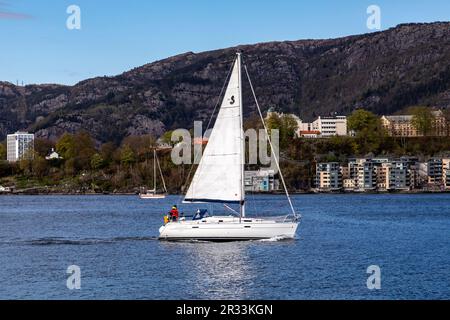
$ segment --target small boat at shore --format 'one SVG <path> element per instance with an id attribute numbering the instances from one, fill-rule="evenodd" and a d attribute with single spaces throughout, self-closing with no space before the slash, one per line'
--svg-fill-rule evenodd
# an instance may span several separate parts
<path id="1" fill-rule="evenodd" d="M 163 199 L 165 198 L 167 193 L 167 189 L 159 162 L 156 151 L 156 148 L 154 151 L 154 158 L 153 162 L 154 166 L 153 174 L 154 180 L 154 188 L 150 190 L 145 190 L 138 195 L 142 199 Z M 158 193 L 157 190 L 156 170 L 156 166 L 158 166 L 159 171 L 163 185 L 164 193 Z"/>
<path id="2" fill-rule="evenodd" d="M 282 215 L 278 208 L 273 208 L 275 218 L 252 218 L 246 216 L 246 204 L 244 184 L 245 148 L 245 137 L 243 131 L 243 116 L 241 68 L 241 54 L 237 52 L 237 57 L 235 61 L 228 81 L 228 85 L 214 126 L 197 169 L 184 199 L 184 203 L 221 203 L 235 214 L 229 215 L 211 216 L 207 210 L 200 209 L 191 217 L 181 215 L 179 219 L 171 220 L 166 216 L 164 225 L 159 228 L 159 239 L 171 241 L 184 240 L 228 241 L 282 238 L 294 238 L 300 221 L 300 215 L 295 211 L 276 157 L 274 157 L 292 213 Z M 274 150 L 257 101 L 249 75 L 245 66 L 246 73 L 272 151 Z M 239 212 L 231 208 L 227 204 L 234 204 L 239 205 Z"/>

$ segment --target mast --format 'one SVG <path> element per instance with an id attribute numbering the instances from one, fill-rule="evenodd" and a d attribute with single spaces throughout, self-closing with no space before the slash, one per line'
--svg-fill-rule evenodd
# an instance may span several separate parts
<path id="1" fill-rule="evenodd" d="M 154 149 L 154 162 L 153 160 L 154 164 L 154 192 L 156 195 L 156 149 Z"/>
<path id="2" fill-rule="evenodd" d="M 167 190 L 167 189 L 164 178 L 160 164 L 159 159 L 157 155 L 157 152 L 156 155 L 156 161 L 158 166 L 159 172 L 161 177 L 164 190 L 165 193 L 169 192 Z"/>
<path id="3" fill-rule="evenodd" d="M 239 97 L 240 119 L 240 128 L 241 150 L 241 193 L 240 210 L 240 214 L 241 218 L 245 217 L 245 183 L 244 179 L 245 173 L 244 174 L 245 160 L 245 137 L 243 133 L 244 128 L 243 125 L 243 105 L 242 92 L 241 59 L 241 53 L 239 52 L 237 53 L 238 75 Z"/>

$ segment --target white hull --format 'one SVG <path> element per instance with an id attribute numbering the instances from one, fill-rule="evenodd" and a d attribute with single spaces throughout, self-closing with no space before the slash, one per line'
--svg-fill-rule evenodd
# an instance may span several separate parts
<path id="1" fill-rule="evenodd" d="M 138 196 L 142 199 L 163 199 L 167 196 L 163 194 L 141 194 Z"/>
<path id="2" fill-rule="evenodd" d="M 296 232 L 298 225 L 297 221 L 279 222 L 274 220 L 245 218 L 241 219 L 227 216 L 229 217 L 210 217 L 199 220 L 181 220 L 178 222 L 170 222 L 160 228 L 159 240 L 169 240 L 174 241 L 179 240 L 229 241 L 244 240 L 256 240 L 261 239 L 282 238 L 291 239 L 295 237 Z"/>

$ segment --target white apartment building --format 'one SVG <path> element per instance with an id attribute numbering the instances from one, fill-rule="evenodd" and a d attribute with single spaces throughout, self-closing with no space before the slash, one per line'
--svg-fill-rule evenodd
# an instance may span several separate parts
<path id="1" fill-rule="evenodd" d="M 25 158 L 31 156 L 34 149 L 34 134 L 30 134 L 25 132 L 17 132 L 14 134 L 7 135 L 7 161 L 11 162 L 15 162 Z"/>
<path id="2" fill-rule="evenodd" d="M 324 137 L 339 136 L 345 136 L 348 134 L 347 129 L 347 119 L 345 116 L 341 116 L 323 117 L 319 116 L 314 122 L 310 123 L 304 122 L 297 116 L 293 114 L 287 114 L 290 116 L 296 121 L 297 125 L 297 137 L 314 138 Z M 272 115 L 276 115 L 281 117 L 285 114 L 276 112 L 273 108 L 270 108 L 267 113 L 266 120 Z"/>
<path id="3" fill-rule="evenodd" d="M 299 124 L 299 136 L 301 136 L 306 132 L 320 132 L 320 137 L 343 136 L 347 136 L 347 119 L 345 116 L 323 117 L 319 117 L 314 122 L 310 123 L 303 123 L 303 122 Z"/>

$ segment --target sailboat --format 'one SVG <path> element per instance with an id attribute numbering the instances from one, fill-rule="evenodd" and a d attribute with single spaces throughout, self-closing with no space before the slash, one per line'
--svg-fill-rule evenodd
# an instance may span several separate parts
<path id="1" fill-rule="evenodd" d="M 214 216 L 204 209 L 199 209 L 192 217 L 182 216 L 176 221 L 167 221 L 159 230 L 159 239 L 172 241 L 183 240 L 227 241 L 253 240 L 277 238 L 294 238 L 300 221 L 300 215 L 295 212 L 281 170 L 280 175 L 292 213 L 282 216 L 277 212 L 278 218 L 255 218 L 246 216 L 246 202 L 244 184 L 245 147 L 245 138 L 243 130 L 242 71 L 241 53 L 237 53 L 218 115 L 201 159 L 184 199 L 183 203 L 221 203 L 230 209 L 229 204 L 238 204 L 240 209 L 233 215 Z M 246 66 L 244 66 L 260 116 L 267 133 L 267 131 L 257 99 Z M 278 169 L 280 169 L 278 159 L 274 158 Z M 273 146 L 270 138 L 267 139 L 273 151 Z"/>
<path id="2" fill-rule="evenodd" d="M 166 186 L 162 172 L 156 152 L 155 148 L 153 155 L 154 157 L 153 162 L 154 166 L 153 170 L 154 184 L 154 188 L 150 190 L 144 190 L 146 191 L 140 193 L 139 196 L 142 199 L 164 199 L 166 196 L 167 190 Z M 159 172 L 162 180 L 164 192 L 166 193 L 157 193 L 156 172 L 156 165 L 158 165 Z"/>

